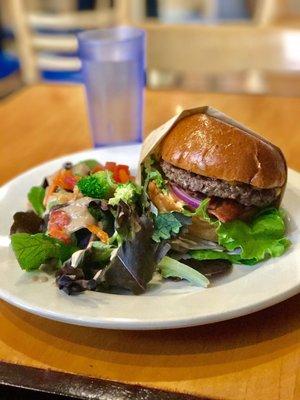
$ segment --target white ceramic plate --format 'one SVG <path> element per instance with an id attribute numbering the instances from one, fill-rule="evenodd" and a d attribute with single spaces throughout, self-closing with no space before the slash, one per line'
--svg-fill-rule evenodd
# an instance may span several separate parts
<path id="1" fill-rule="evenodd" d="M 96 327 L 119 329 L 157 329 L 181 327 L 211 323 L 244 315 L 272 305 L 300 292 L 300 174 L 290 170 L 288 184 L 283 204 L 290 218 L 288 235 L 294 244 L 287 253 L 279 258 L 274 258 L 256 267 L 242 266 L 235 266 L 230 274 L 214 280 L 210 289 L 195 288 L 186 282 L 161 282 L 157 280 L 151 283 L 148 292 L 140 296 L 108 294 L 88 292 L 72 297 L 57 289 L 53 278 L 39 272 L 26 273 L 20 269 L 9 246 L 8 232 L 15 212 L 26 208 L 26 196 L 30 186 L 40 184 L 43 177 L 51 173 L 67 160 L 76 161 L 88 158 L 96 158 L 102 162 L 113 160 L 119 163 L 128 163 L 134 172 L 137 165 L 140 147 L 135 145 L 121 147 L 107 148 L 82 152 L 48 162 L 21 175 L 8 183 L 0 189 L 0 297 L 6 301 L 29 312 L 52 319 L 68 323 Z"/>

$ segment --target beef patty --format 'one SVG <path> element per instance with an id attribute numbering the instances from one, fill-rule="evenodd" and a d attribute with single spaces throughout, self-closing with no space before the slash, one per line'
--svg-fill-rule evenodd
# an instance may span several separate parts
<path id="1" fill-rule="evenodd" d="M 214 196 L 226 199 L 233 199 L 246 206 L 251 206 L 264 207 L 273 203 L 278 195 L 277 189 L 256 189 L 249 185 L 242 183 L 230 183 L 223 180 L 202 176 L 176 167 L 162 160 L 160 165 L 167 178 L 173 183 L 176 184 L 185 190 L 191 191 L 196 197 L 198 192 L 204 194 L 209 197 Z"/>

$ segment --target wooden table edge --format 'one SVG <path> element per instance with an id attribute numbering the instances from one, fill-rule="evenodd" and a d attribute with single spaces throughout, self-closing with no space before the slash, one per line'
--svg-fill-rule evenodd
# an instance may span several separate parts
<path id="1" fill-rule="evenodd" d="M 115 381 L 94 378 L 51 370 L 32 367 L 0 361 L 0 388 L 6 386 L 37 391 L 37 392 L 54 394 L 68 396 L 76 398 L 85 399 L 103 398 L 108 399 L 145 400 L 193 400 L 197 399 L 206 400 L 209 398 L 196 396 L 180 392 L 173 392 L 132 384 L 128 384 Z"/>

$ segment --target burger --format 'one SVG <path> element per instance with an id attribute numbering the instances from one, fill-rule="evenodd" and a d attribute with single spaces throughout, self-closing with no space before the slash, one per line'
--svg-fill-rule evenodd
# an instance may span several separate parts
<path id="1" fill-rule="evenodd" d="M 154 152 L 144 159 L 143 170 L 144 185 L 151 203 L 156 209 L 158 213 L 167 213 L 174 212 L 192 215 L 192 222 L 185 237 L 218 242 L 217 230 L 221 224 L 227 224 L 236 221 L 242 221 L 248 224 L 264 210 L 275 209 L 279 208 L 284 192 L 287 179 L 287 168 L 285 159 L 280 149 L 261 137 L 247 129 L 243 129 L 240 125 L 230 123 L 206 113 L 199 112 L 178 119 L 156 147 Z M 206 204 L 205 214 L 195 212 L 202 204 Z"/>

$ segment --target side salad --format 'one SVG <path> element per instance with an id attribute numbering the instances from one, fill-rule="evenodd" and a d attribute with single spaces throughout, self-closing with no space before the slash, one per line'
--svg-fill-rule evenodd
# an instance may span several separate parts
<path id="1" fill-rule="evenodd" d="M 41 185 L 32 187 L 28 194 L 29 210 L 15 213 L 10 231 L 12 248 L 20 266 L 24 271 L 42 270 L 55 273 L 58 288 L 70 295 L 89 290 L 116 293 L 127 291 L 137 294 L 144 293 L 154 274 L 160 275 L 161 279 L 186 280 L 196 286 L 209 287 L 209 277 L 230 271 L 232 263 L 242 263 L 252 265 L 267 257 L 280 255 L 289 246 L 289 242 L 284 236 L 283 212 L 273 209 L 266 210 L 255 219 L 251 226 L 241 221 L 239 226 L 225 223 L 218 227 L 219 245 L 206 241 L 197 244 L 192 251 L 189 243 L 188 250 L 184 250 L 184 243 L 182 239 L 190 224 L 194 215 L 200 215 L 213 224 L 217 223 L 207 212 L 209 199 L 203 200 L 195 211 L 187 209 L 183 212 L 158 213 L 149 200 L 146 189 L 150 179 L 159 179 L 149 167 L 148 175 L 152 173 L 142 186 L 136 184 L 128 166 L 107 162 L 103 165 L 95 160 L 85 160 L 75 164 L 68 162 L 52 175 L 45 178 Z"/>

